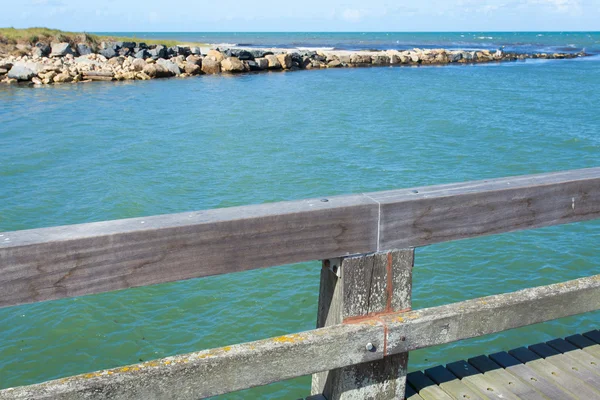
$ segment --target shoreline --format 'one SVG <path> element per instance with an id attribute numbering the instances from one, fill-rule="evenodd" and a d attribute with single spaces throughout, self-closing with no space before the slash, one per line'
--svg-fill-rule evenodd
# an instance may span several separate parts
<path id="1" fill-rule="evenodd" d="M 95 49 L 83 43 L 75 45 L 65 42 L 48 45 L 43 43 L 21 48 L 25 55 L 0 57 L 0 82 L 6 84 L 18 84 L 41 85 L 75 82 L 139 80 L 173 77 L 185 77 L 206 74 L 235 74 L 265 71 L 286 71 L 331 68 L 438 65 L 504 62 L 532 59 L 566 59 L 590 56 L 585 53 L 518 53 L 483 50 L 414 49 L 406 50 L 332 50 L 323 48 L 311 50 L 243 47 L 215 49 L 209 47 L 148 45 L 142 43 L 118 42 L 103 42 Z"/>

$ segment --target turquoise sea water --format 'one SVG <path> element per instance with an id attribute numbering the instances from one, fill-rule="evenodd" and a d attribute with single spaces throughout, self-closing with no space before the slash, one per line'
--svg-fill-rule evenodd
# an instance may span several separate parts
<path id="1" fill-rule="evenodd" d="M 5 231 L 266 202 L 598 166 L 600 162 L 600 57 L 571 60 L 534 61 L 470 66 L 368 68 L 200 77 L 183 79 L 68 85 L 37 88 L 0 86 L 0 231 Z M 78 373 L 310 329 L 315 325 L 319 264 L 313 262 L 4 309 L 0 309 L 0 388 L 28 384 Z M 600 263 L 600 223 L 594 221 L 442 244 L 416 249 L 414 307 L 420 308 L 597 274 Z M 597 328 L 599 313 L 591 314 L 410 353 L 411 370 Z M 228 399 L 296 398 L 309 393 L 309 377 L 224 396 Z"/>
<path id="2" fill-rule="evenodd" d="M 594 54 L 600 53 L 600 32 L 339 32 L 335 33 L 327 32 L 100 32 L 98 33 L 119 36 L 132 36 L 142 39 L 163 39 L 233 46 L 292 48 L 311 48 L 318 47 L 336 49 L 375 49 L 379 50 L 423 48 L 470 49 L 496 49 L 504 45 L 506 51 L 525 52 L 575 52 L 584 50 Z"/>

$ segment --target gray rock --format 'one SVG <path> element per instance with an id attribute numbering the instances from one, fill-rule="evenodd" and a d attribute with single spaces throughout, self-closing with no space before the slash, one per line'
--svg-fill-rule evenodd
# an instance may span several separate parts
<path id="1" fill-rule="evenodd" d="M 250 60 L 254 60 L 254 57 L 252 53 L 248 51 L 244 50 L 241 50 L 237 52 L 237 58 L 244 61 Z"/>
<path id="2" fill-rule="evenodd" d="M 246 65 L 248 66 L 251 71 L 257 71 L 261 70 L 261 69 L 258 64 L 255 60 L 247 60 L 249 61 L 245 61 Z M 267 63 L 268 65 L 268 62 Z"/>
<path id="3" fill-rule="evenodd" d="M 142 49 L 135 53 L 134 57 L 137 59 L 144 59 L 152 57 L 149 51 L 145 49 Z"/>
<path id="4" fill-rule="evenodd" d="M 136 43 L 134 42 L 121 42 L 121 48 L 126 48 L 132 50 L 136 47 Z"/>
<path id="5" fill-rule="evenodd" d="M 123 47 L 117 51 L 120 56 L 127 57 L 131 55 L 133 55 L 133 50 L 129 48 L 125 47 Z"/>
<path id="6" fill-rule="evenodd" d="M 12 67 L 8 73 L 8 77 L 13 79 L 17 79 L 19 81 L 27 81 L 34 77 L 37 74 L 33 70 L 22 64 L 17 64 Z"/>
<path id="7" fill-rule="evenodd" d="M 255 61 L 259 70 L 263 70 L 268 68 L 269 66 L 269 61 L 265 58 L 257 58 L 253 61 Z"/>
<path id="8" fill-rule="evenodd" d="M 181 71 L 177 64 L 174 63 L 170 61 L 160 58 L 157 60 L 157 64 L 162 66 L 166 68 L 170 73 L 174 75 L 177 75 L 181 74 Z"/>
<path id="9" fill-rule="evenodd" d="M 88 55 L 92 53 L 92 51 L 89 46 L 85 45 L 87 44 L 80 43 L 76 45 L 77 51 L 77 53 L 81 56 Z"/>
<path id="10" fill-rule="evenodd" d="M 161 45 L 157 45 L 155 48 L 150 50 L 149 52 L 151 57 L 156 60 L 160 58 L 165 58 L 168 56 L 166 47 Z"/>
<path id="11" fill-rule="evenodd" d="M 45 57 L 49 55 L 51 51 L 51 47 L 44 43 L 38 42 L 35 46 L 32 51 L 32 52 L 35 56 L 36 54 L 41 57 Z"/>
<path id="12" fill-rule="evenodd" d="M 264 58 L 267 55 L 272 55 L 273 53 L 268 51 L 258 50 L 253 50 L 249 52 L 252 54 L 252 55 L 254 59 L 260 58 Z"/>
<path id="13" fill-rule="evenodd" d="M 3 68 L 0 68 L 0 75 L 4 75 L 8 73 L 8 70 Z"/>
<path id="14" fill-rule="evenodd" d="M 337 68 L 342 67 L 342 63 L 338 60 L 340 59 L 334 59 L 327 64 L 328 68 Z"/>
<path id="15" fill-rule="evenodd" d="M 99 51 L 99 53 L 108 59 L 118 56 L 118 54 L 116 50 L 110 47 L 108 48 L 106 48 Z"/>
<path id="16" fill-rule="evenodd" d="M 198 47 L 191 47 L 190 51 L 192 55 L 201 55 L 201 49 Z"/>
<path id="17" fill-rule="evenodd" d="M 62 42 L 64 43 L 52 43 L 51 46 L 51 52 L 50 56 L 53 57 L 62 57 L 68 54 L 74 55 L 75 54 L 71 47 L 69 43 Z"/>

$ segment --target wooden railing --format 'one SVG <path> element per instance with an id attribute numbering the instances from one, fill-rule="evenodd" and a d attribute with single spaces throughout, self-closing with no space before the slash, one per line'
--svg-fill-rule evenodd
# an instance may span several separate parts
<path id="1" fill-rule="evenodd" d="M 0 399 L 133 399 L 198 399 L 314 373 L 311 393 L 330 399 L 403 398 L 409 351 L 600 309 L 600 275 L 420 310 L 410 310 L 414 248 L 440 242 L 600 218 L 600 167 L 571 171 L 299 201 L 268 204 L 3 233 L 0 243 L 0 307 L 29 303 L 312 260 L 323 260 L 317 322 L 318 329 L 254 342 L 203 351 L 21 387 L 0 390 Z"/>

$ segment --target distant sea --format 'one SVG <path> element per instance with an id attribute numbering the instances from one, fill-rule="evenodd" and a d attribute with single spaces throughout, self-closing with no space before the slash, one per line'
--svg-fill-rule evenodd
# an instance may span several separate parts
<path id="1" fill-rule="evenodd" d="M 35 87 L 0 85 L 0 231 L 6 231 L 251 204 L 600 166 L 600 56 L 563 60 L 539 60 L 471 65 L 326 69 L 142 81 L 106 82 Z M 0 309 L 0 389 L 173 355 L 315 328 L 320 264 L 309 262 L 50 302 Z M 415 309 L 598 274 L 600 263 L 600 220 L 433 245 L 416 250 L 413 292 Z M 259 46 L 349 48 L 399 48 L 428 47 L 493 48 L 503 45 L 521 51 L 598 51 L 599 33 L 365 33 L 239 33 L 134 33 L 139 37 Z M 600 328 L 600 316 L 597 312 L 410 353 L 409 369 L 418 369 Z M 221 397 L 225 399 L 295 399 L 309 394 L 311 379 L 304 377 Z"/>
<path id="2" fill-rule="evenodd" d="M 481 32 L 423 33 L 375 32 L 362 33 L 358 32 L 341 32 L 337 33 L 325 32 L 283 32 L 279 33 L 267 32 L 250 32 L 246 33 L 224 32 L 98 32 L 96 33 L 120 36 L 134 36 L 139 38 L 176 40 L 186 42 L 197 42 L 223 46 L 290 48 L 306 49 L 321 48 L 344 50 L 362 50 L 375 49 L 379 50 L 425 48 L 472 49 L 497 49 L 503 46 L 506 51 L 522 52 L 578 52 L 583 50 L 592 54 L 600 54 L 600 32 Z"/>

